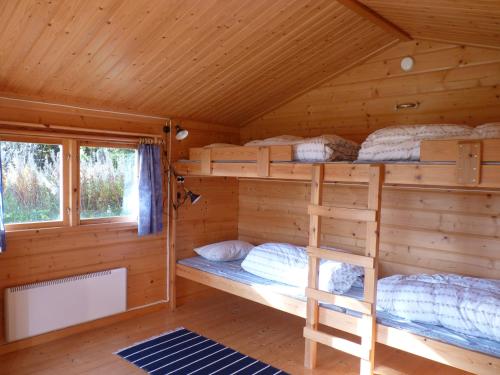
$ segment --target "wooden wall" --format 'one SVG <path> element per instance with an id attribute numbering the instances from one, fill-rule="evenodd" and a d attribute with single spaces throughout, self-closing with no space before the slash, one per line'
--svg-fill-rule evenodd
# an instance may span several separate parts
<path id="1" fill-rule="evenodd" d="M 385 187 L 383 193 L 381 241 L 381 274 L 429 272 L 449 272 L 486 277 L 497 278 L 500 271 L 500 216 L 500 192 L 452 192 L 448 190 Z M 307 214 L 307 205 L 309 201 L 310 187 L 308 183 L 248 180 L 240 180 L 239 193 L 239 238 L 255 243 L 276 241 L 306 245 L 308 241 L 309 218 Z M 335 245 L 348 248 L 364 246 L 365 224 L 324 219 L 322 229 L 322 245 Z M 325 204 L 361 207 L 366 207 L 366 188 L 362 186 L 325 185 Z"/>
<path id="2" fill-rule="evenodd" d="M 115 224 L 11 233 L 7 233 L 8 251 L 0 255 L 0 291 L 7 287 L 112 268 L 124 267 L 128 268 L 128 308 L 133 309 L 142 306 L 167 300 L 167 235 L 165 219 L 165 229 L 162 235 L 138 238 L 136 225 Z M 72 108 L 4 99 L 0 99 L 0 119 L 6 120 L 114 130 L 155 134 L 161 134 L 166 120 L 88 110 L 79 110 Z M 185 221 L 180 238 L 181 246 L 184 238 L 199 245 L 202 238 L 224 238 L 223 231 L 233 232 L 226 226 L 217 227 L 221 221 L 221 217 L 211 218 L 219 210 L 213 208 L 212 202 L 219 199 L 220 195 L 216 193 L 212 198 L 210 194 L 205 194 L 204 199 L 198 207 L 201 211 L 195 215 L 193 210 L 187 207 L 181 211 L 180 218 L 199 218 L 199 220 Z M 227 129 L 221 126 L 177 119 L 174 124 L 179 123 L 190 131 L 189 139 L 181 142 L 173 141 L 171 154 L 177 158 L 186 155 L 187 147 L 203 144 L 202 139 L 217 141 L 238 141 L 239 135 L 237 129 Z M 0 295 L 0 344 L 4 342 L 3 305 L 3 291 Z M 232 206 L 234 219 L 230 221 L 236 229 L 236 205 Z M 229 185 L 229 192 L 236 186 L 234 182 Z"/>
<path id="3" fill-rule="evenodd" d="M 201 194 L 202 198 L 197 204 L 193 205 L 187 201 L 176 213 L 175 237 L 174 238 L 175 244 L 176 260 L 196 255 L 192 248 L 219 241 L 237 239 L 238 235 L 238 180 L 234 178 L 202 178 L 186 177 L 185 187 L 196 193 Z M 183 141 L 174 141 L 172 152 L 173 160 L 188 158 L 189 147 L 198 147 L 213 143 L 239 143 L 239 130 L 234 128 L 211 124 L 210 125 L 193 121 L 182 121 L 181 125 L 190 131 L 189 137 Z M 177 297 L 180 301 L 187 296 L 206 291 L 207 288 L 184 279 L 178 278 L 176 288 Z"/>
<path id="4" fill-rule="evenodd" d="M 161 235 L 138 238 L 137 233 L 137 226 L 128 224 L 94 225 L 7 233 L 8 250 L 0 255 L 0 290 L 12 286 L 101 270 L 123 267 L 128 269 L 127 307 L 130 309 L 166 300 L 166 231 Z M 112 115 L 87 111 L 71 111 L 66 108 L 14 101 L 0 100 L 0 119 L 5 120 L 74 126 L 156 134 L 160 134 L 164 120 L 148 119 L 126 115 Z M 0 295 L 0 322 L 3 322 L 3 291 Z M 4 341 L 4 324 L 0 323 L 0 344 Z"/>
<path id="5" fill-rule="evenodd" d="M 356 141 L 362 141 L 370 133 L 379 128 L 390 125 L 406 123 L 465 123 L 473 125 L 500 120 L 500 50 L 418 41 L 413 41 L 399 44 L 340 75 L 319 87 L 245 125 L 241 132 L 241 141 L 285 134 L 291 134 L 307 136 L 333 132 Z M 412 56 L 415 60 L 414 70 L 405 74 L 400 68 L 400 59 L 405 56 Z M 396 103 L 419 102 L 420 108 L 398 111 L 394 110 Z"/>

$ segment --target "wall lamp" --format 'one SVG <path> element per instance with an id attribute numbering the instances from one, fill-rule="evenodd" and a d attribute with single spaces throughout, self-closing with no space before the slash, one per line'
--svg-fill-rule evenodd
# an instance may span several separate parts
<path id="1" fill-rule="evenodd" d="M 175 128 L 176 133 L 175 138 L 180 141 L 181 140 L 183 140 L 187 138 L 189 134 L 188 130 L 187 130 L 183 128 L 179 125 L 176 125 Z M 164 132 L 168 134 L 171 130 L 171 126 L 170 125 L 166 125 L 163 129 Z"/>
<path id="2" fill-rule="evenodd" d="M 176 209 L 176 210 L 180 207 L 188 200 L 190 201 L 192 205 L 193 205 L 199 202 L 202 197 L 200 194 L 193 193 L 193 192 L 188 189 L 184 186 L 184 180 L 185 180 L 183 176 L 176 176 L 177 182 L 182 188 L 182 192 L 177 192 L 176 201 L 173 205 L 174 209 Z"/>

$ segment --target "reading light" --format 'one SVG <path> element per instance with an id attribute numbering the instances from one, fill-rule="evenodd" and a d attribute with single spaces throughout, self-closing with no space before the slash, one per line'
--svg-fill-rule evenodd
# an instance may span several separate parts
<path id="1" fill-rule="evenodd" d="M 187 191 L 186 195 L 190 198 L 191 202 L 191 204 L 195 204 L 201 199 L 201 195 L 193 193 L 194 192 L 188 191 Z"/>
<path id="2" fill-rule="evenodd" d="M 176 125 L 175 127 L 176 131 L 176 135 L 175 136 L 178 141 L 183 140 L 187 138 L 189 134 L 188 130 L 185 129 L 180 126 L 181 125 Z M 168 134 L 171 130 L 171 126 L 168 125 L 163 128 L 164 132 Z"/>
<path id="3" fill-rule="evenodd" d="M 188 130 L 182 128 L 180 125 L 176 125 L 176 139 L 179 140 L 183 140 L 188 137 L 189 133 Z"/>
<path id="4" fill-rule="evenodd" d="M 188 197 L 190 201 L 192 205 L 193 205 L 199 202 L 202 196 L 199 194 L 194 193 L 186 188 L 184 185 L 184 180 L 185 180 L 183 176 L 176 176 L 177 183 L 182 186 L 182 188 L 184 193 L 182 196 L 181 192 L 177 192 L 176 201 L 173 205 L 174 209 L 177 209 L 185 203 Z"/>

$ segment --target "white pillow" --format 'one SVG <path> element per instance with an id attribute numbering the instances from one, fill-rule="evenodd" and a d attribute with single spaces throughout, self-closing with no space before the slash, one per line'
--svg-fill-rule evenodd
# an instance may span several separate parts
<path id="1" fill-rule="evenodd" d="M 250 251 L 254 246 L 248 242 L 236 240 L 230 240 L 211 244 L 201 247 L 193 249 L 195 252 L 202 257 L 212 261 L 230 261 L 242 259 L 246 257 Z"/>
<path id="2" fill-rule="evenodd" d="M 267 243 L 254 247 L 242 263 L 242 268 L 248 272 L 267 279 L 299 287 L 306 287 L 308 283 L 308 257 L 305 248 L 285 243 Z M 326 291 L 342 294 L 349 290 L 359 277 L 363 275 L 363 268 L 347 264 L 326 260 L 320 262 L 319 288 Z"/>

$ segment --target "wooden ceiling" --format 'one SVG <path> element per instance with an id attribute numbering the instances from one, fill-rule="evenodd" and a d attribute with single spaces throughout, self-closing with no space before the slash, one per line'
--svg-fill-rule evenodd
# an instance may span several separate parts
<path id="1" fill-rule="evenodd" d="M 362 0 L 369 8 L 359 9 L 359 2 L 352 0 L 30 0 L 0 1 L 0 95 L 17 97 L 117 111 L 126 111 L 161 116 L 174 116 L 238 126 L 294 98 L 397 41 L 407 37 L 438 38 L 466 43 L 500 46 L 500 1 L 432 0 L 407 1 L 399 0 Z M 377 11 L 397 27 L 378 19 Z"/>
<path id="2" fill-rule="evenodd" d="M 457 44 L 461 43 L 482 46 L 500 47 L 500 0 L 362 0 L 360 1 L 382 16 L 407 32 L 414 38 L 419 38 L 450 42 Z"/>
<path id="3" fill-rule="evenodd" d="M 0 92 L 59 103 L 159 115 L 177 116 L 226 124 L 238 125 L 249 117 L 254 116 L 325 79 L 340 70 L 395 40 L 393 36 L 335 1 L 325 0 L 84 0 L 49 1 L 17 0 L 0 2 Z"/>

